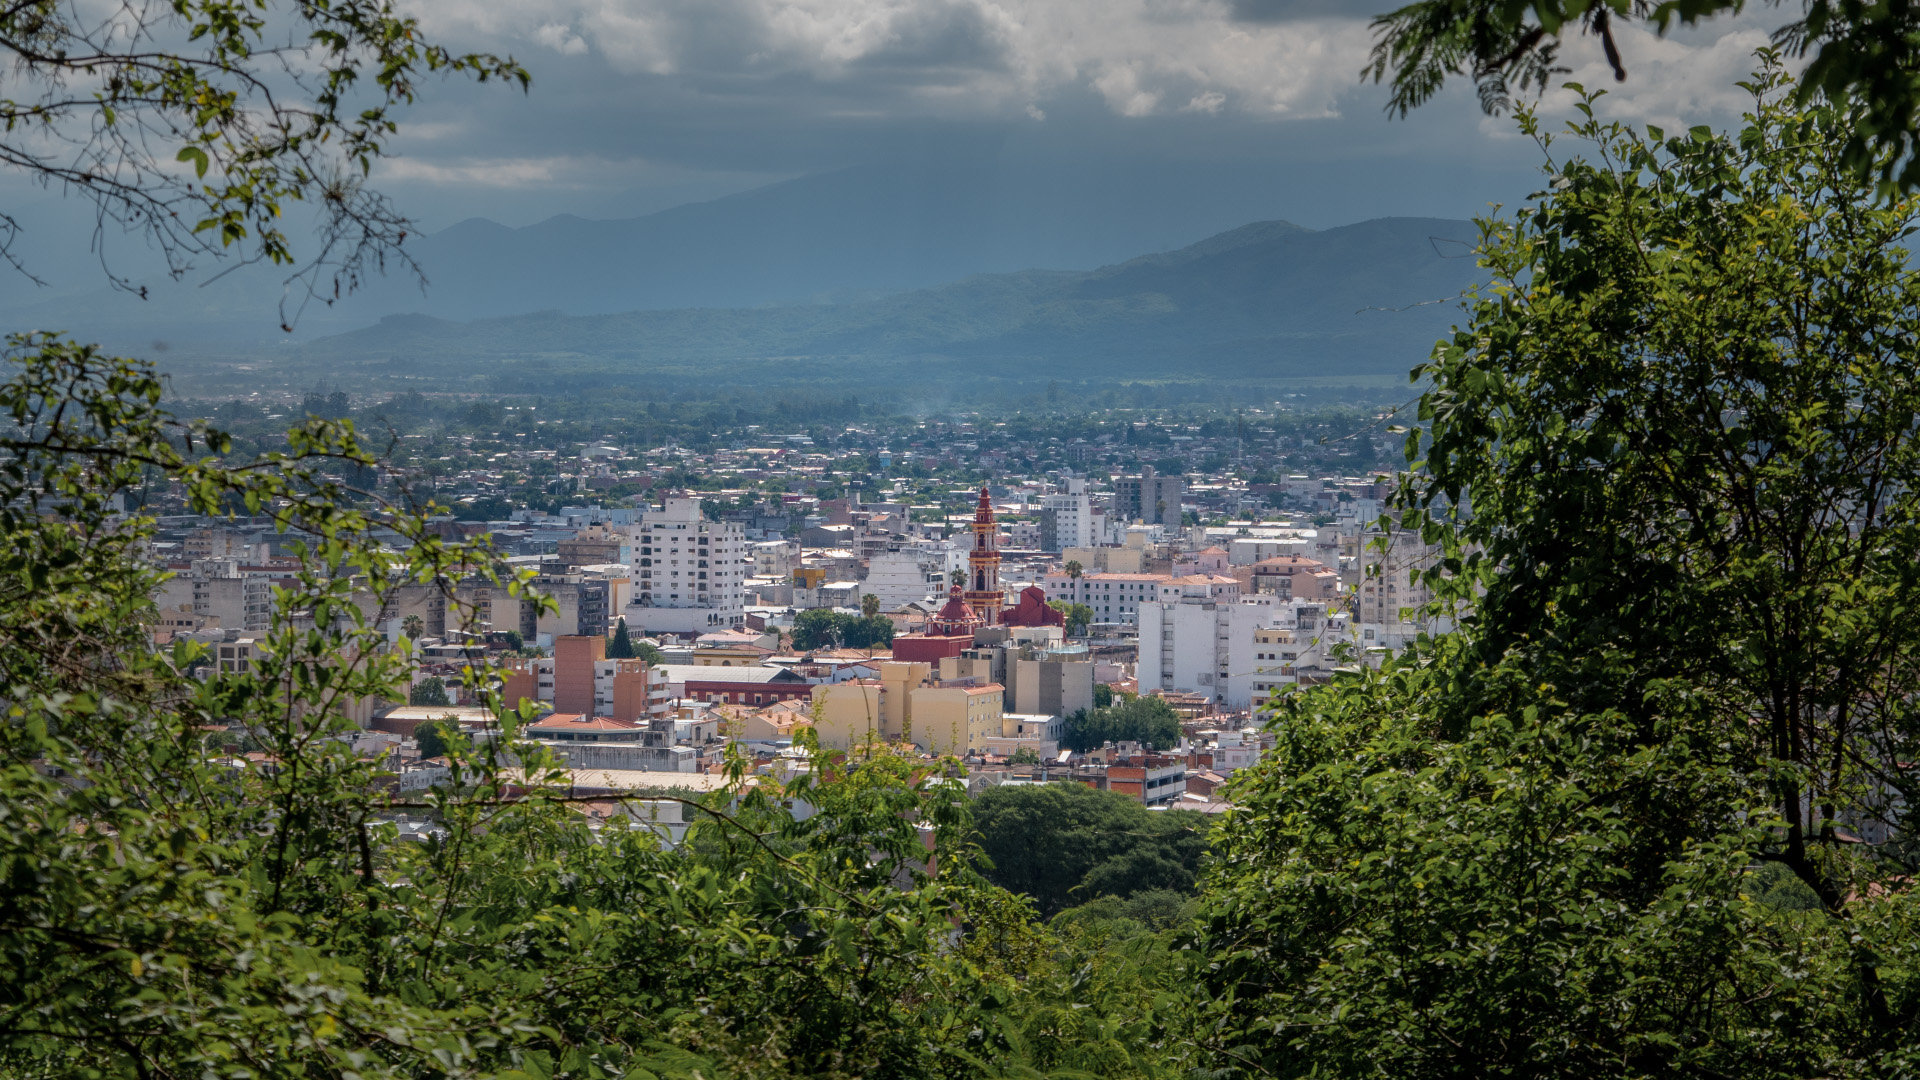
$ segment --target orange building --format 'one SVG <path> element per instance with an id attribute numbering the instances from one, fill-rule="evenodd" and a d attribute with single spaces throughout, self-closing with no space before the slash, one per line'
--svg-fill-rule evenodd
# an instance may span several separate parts
<path id="1" fill-rule="evenodd" d="M 557 712 L 593 714 L 595 710 L 595 663 L 604 659 L 607 641 L 603 635 L 560 635 L 554 639 L 553 707 Z"/>

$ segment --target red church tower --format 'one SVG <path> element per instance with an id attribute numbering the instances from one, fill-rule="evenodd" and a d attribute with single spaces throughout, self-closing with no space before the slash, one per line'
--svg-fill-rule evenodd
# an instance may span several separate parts
<path id="1" fill-rule="evenodd" d="M 986 625 L 996 625 L 1005 600 L 999 579 L 1000 554 L 997 549 L 997 527 L 988 488 L 983 485 L 979 492 L 975 518 L 972 526 L 973 546 L 969 556 L 971 587 L 963 594 L 967 604 Z"/>

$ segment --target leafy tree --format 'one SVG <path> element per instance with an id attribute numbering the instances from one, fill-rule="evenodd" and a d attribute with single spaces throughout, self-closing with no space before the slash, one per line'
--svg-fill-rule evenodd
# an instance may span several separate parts
<path id="1" fill-rule="evenodd" d="M 524 639 L 518 630 L 512 629 L 497 631 L 505 641 L 509 649 L 518 651 L 524 647 Z"/>
<path id="2" fill-rule="evenodd" d="M 616 629 L 607 650 L 607 657 L 614 659 L 628 659 L 635 658 L 637 654 L 623 616 L 618 621 Z"/>
<path id="3" fill-rule="evenodd" d="M 650 665 L 659 665 L 665 663 L 665 657 L 651 639 L 643 638 L 633 645 L 636 658 L 644 660 Z"/>
<path id="4" fill-rule="evenodd" d="M 895 631 L 892 620 L 882 615 L 876 614 L 865 618 L 857 619 L 848 616 L 849 630 L 846 638 L 853 647 L 876 649 L 890 647 Z"/>
<path id="5" fill-rule="evenodd" d="M 1390 663 L 1284 699 L 1274 724 L 1279 747 L 1234 788 L 1208 910 L 1209 992 L 1233 1003 L 1235 1059 L 1266 1075 L 1891 1075 L 1917 1067 L 1912 1028 L 1920 1016 L 1920 944 L 1910 770 L 1920 746 L 1920 666 L 1907 616 L 1920 596 L 1920 392 L 1912 379 L 1920 279 L 1903 244 L 1920 216 L 1913 200 L 1876 201 L 1848 159 L 1863 109 L 1789 105 L 1788 85 L 1769 56 L 1748 125 L 1735 139 L 1699 132 L 1671 139 L 1585 119 L 1573 128 L 1595 159 L 1551 157 L 1552 190 L 1513 219 L 1483 224 L 1482 256 L 1494 279 L 1461 329 L 1414 376 L 1432 382 L 1407 449 L 1417 467 L 1396 496 L 1402 524 L 1442 544 L 1443 560 L 1423 577 L 1463 629 Z"/>
<path id="6" fill-rule="evenodd" d="M 1135 741 L 1163 750 L 1172 748 L 1178 744 L 1181 733 L 1178 715 L 1164 699 L 1156 696 L 1120 697 L 1114 705 L 1078 711 L 1066 720 L 1063 744 L 1077 751 L 1093 750 L 1108 743 L 1124 741 Z"/>
<path id="7" fill-rule="evenodd" d="M 442 679 L 437 676 L 430 676 L 411 686 L 408 695 L 409 704 L 416 706 L 446 706 L 452 704 Z"/>
<path id="8" fill-rule="evenodd" d="M 1064 565 L 1063 569 L 1070 579 L 1077 581 L 1083 576 L 1084 568 L 1082 564 L 1077 560 L 1068 560 Z"/>
<path id="9" fill-rule="evenodd" d="M 1064 630 L 1069 636 L 1085 634 L 1092 621 L 1093 615 L 1091 607 L 1085 604 L 1056 601 L 1050 601 L 1048 606 L 1062 614 L 1065 625 Z"/>
<path id="10" fill-rule="evenodd" d="M 1113 704 L 1115 697 L 1115 693 L 1111 684 L 1097 683 L 1093 685 L 1093 702 L 1096 708 L 1105 708 Z"/>
<path id="11" fill-rule="evenodd" d="M 1206 847 L 1207 817 L 1188 810 L 1151 811 L 1123 794 L 1096 790 L 1074 782 L 988 788 L 974 803 L 974 829 L 991 867 L 983 871 L 994 884 L 1031 897 L 1045 917 L 1101 895 L 1126 896 L 1156 888 L 1192 892 Z"/>
<path id="12" fill-rule="evenodd" d="M 444 756 L 447 752 L 449 734 L 458 730 L 453 724 L 452 717 L 444 720 L 433 720 L 424 722 L 416 726 L 414 733 L 419 758 L 435 758 Z"/>
<path id="13" fill-rule="evenodd" d="M 40 339 L 16 350 L 0 403 L 15 424 L 0 435 L 0 525 L 19 586 L 0 589 L 0 661 L 13 721 L 0 727 L 0 862 L 34 871 L 0 876 L 0 1067 L 9 1075 L 166 1076 L 273 1072 L 378 1077 L 605 1073 L 683 1078 L 761 1073 L 973 1077 L 1066 1070 L 1173 1077 L 1185 1068 L 1159 1032 L 1190 1027 L 1171 988 L 1187 977 L 1172 960 L 1102 961 L 1056 944 L 1023 903 L 973 873 L 966 791 L 920 761 L 877 750 L 856 763 L 822 753 L 790 784 L 748 786 L 745 759 L 729 764 L 734 786 L 708 803 L 685 797 L 693 822 L 679 850 L 664 850 L 649 828 L 587 827 L 566 774 L 514 734 L 525 717 L 501 712 L 496 730 L 456 754 L 454 783 L 412 796 L 389 791 L 347 744 L 355 701 L 397 694 L 409 671 L 372 619 L 405 582 L 477 574 L 551 608 L 481 547 L 448 544 L 400 505 L 374 515 L 347 507 L 323 469 L 337 456 L 364 457 L 345 427 L 318 419 L 293 430 L 287 450 L 258 460 L 235 456 L 226 437 L 160 411 L 161 383 L 148 368 Z M 205 513 L 238 495 L 308 544 L 278 611 L 249 670 L 187 675 L 205 649 L 188 643 L 158 654 L 142 626 L 159 576 L 145 555 L 155 521 L 119 515 L 119 496 L 146 482 L 153 467 Z M 202 737 L 214 725 L 240 731 L 274 766 L 244 770 L 204 755 Z M 431 844 L 400 843 L 390 817 L 427 814 L 446 832 Z M 497 684 L 482 674 L 475 686 L 499 707 Z M 789 798 L 817 809 L 803 822 L 786 809 Z"/>
<path id="14" fill-rule="evenodd" d="M 1613 33 L 1616 25 L 1641 21 L 1657 33 L 1743 10 L 1740 0 L 1708 0 L 1638 5 L 1612 0 L 1527 0 L 1519 4 L 1489 0 L 1417 0 L 1374 19 L 1376 42 L 1367 72 L 1377 81 L 1391 79 L 1388 110 L 1404 115 L 1436 94 L 1451 76 L 1466 75 L 1474 81 L 1483 108 L 1492 113 L 1510 106 L 1513 93 L 1542 89 L 1561 71 L 1559 50 L 1565 34 L 1575 30 L 1598 37 L 1616 80 L 1626 81 L 1629 63 Z M 1920 182 L 1920 141 L 1915 136 L 1920 116 L 1920 30 L 1905 6 L 1840 3 L 1835 0 L 1808 0 L 1800 17 L 1778 27 L 1773 40 L 1795 56 L 1814 55 L 1803 75 L 1799 101 L 1803 107 L 1817 100 L 1858 102 L 1860 107 L 1832 150 L 1856 176 L 1896 180 L 1907 191 Z"/>
<path id="15" fill-rule="evenodd" d="M 1041 760 L 1039 755 L 1032 747 L 1022 746 L 1017 748 L 1008 760 L 1011 764 L 1030 765 L 1038 765 Z"/>
<path id="16" fill-rule="evenodd" d="M 836 647 L 839 642 L 840 623 L 832 609 L 820 608 L 801 611 L 795 617 L 792 632 L 792 642 L 795 649 L 802 652 Z"/>
<path id="17" fill-rule="evenodd" d="M 251 456 L 223 432 L 170 414 L 155 370 L 45 333 L 12 337 L 0 358 L 0 674 L 9 712 L 0 737 L 0 1071 L 10 1076 L 575 1076 L 1185 1074 L 1162 1032 L 1185 1029 L 1169 992 L 1179 967 L 1083 963 L 1070 977 L 1020 901 L 971 874 L 965 790 L 917 760 L 816 757 L 789 785 L 746 784 L 747 762 L 730 762 L 731 788 L 708 801 L 669 795 L 695 818 L 679 850 L 665 850 L 649 828 L 588 827 L 568 775 L 516 733 L 527 718 L 502 708 L 496 672 L 474 671 L 472 689 L 495 707 L 497 728 L 459 755 L 454 784 L 416 795 L 393 792 L 348 746 L 357 702 L 397 696 L 411 673 L 373 619 L 407 582 L 473 580 L 554 607 L 483 546 L 446 542 L 410 506 L 411 491 L 365 503 L 337 477 L 379 465 L 346 424 L 319 412 L 294 426 L 282 449 Z M 104 19 L 48 2 L 0 10 L 0 41 L 15 57 L 7 103 L 7 159 L 94 201 L 108 218 L 146 231 L 176 270 L 229 249 L 280 266 L 324 296 L 397 251 L 406 227 L 363 179 L 424 74 L 436 71 L 525 79 L 511 62 L 450 54 L 379 2 L 254 6 L 137 0 Z M 162 575 L 147 556 L 157 523 L 120 505 L 152 482 L 180 492 L 192 513 L 246 512 L 268 519 L 298 555 L 247 671 L 223 671 L 193 642 L 155 652 L 147 628 Z M 235 767 L 202 752 L 205 731 L 219 726 L 266 754 L 268 768 Z M 280 228 L 301 199 L 321 215 L 321 247 L 299 263 Z M 429 844 L 401 843 L 391 819 L 398 812 L 431 817 L 442 832 Z M 789 798 L 818 811 L 796 821 Z"/>
<path id="18" fill-rule="evenodd" d="M 409 614 L 401 619 L 402 633 L 411 640 L 417 641 L 425 635 L 425 623 L 421 616 L 414 614 Z"/>
<path id="19" fill-rule="evenodd" d="M 415 22 L 372 0 L 328 4 L 233 7 L 208 0 L 131 0 L 120 19 L 96 20 L 63 6 L 30 2 L 0 9 L 0 46 L 11 56 L 14 83 L 0 109 L 7 165 L 92 203 L 103 218 L 145 238 L 177 278 L 200 260 L 239 254 L 291 270 L 281 322 L 290 322 L 310 295 L 330 299 L 385 263 L 413 264 L 401 246 L 411 227 L 376 190 L 360 182 L 386 148 L 399 109 L 413 100 L 422 77 L 443 72 L 527 83 L 527 73 L 509 59 L 452 52 L 427 40 Z M 297 202 L 319 215 L 319 247 L 303 257 L 283 230 Z M 338 407 L 309 410 L 327 419 L 345 415 L 343 393 Z M 18 222 L 0 216 L 0 231 L 8 241 L 18 232 Z M 86 81 L 89 91 L 74 93 L 74 80 Z M 82 147 L 77 157 L 60 146 Z"/>
<path id="20" fill-rule="evenodd" d="M 863 617 L 871 618 L 880 615 L 880 601 L 877 595 L 869 593 L 861 595 L 860 606 Z"/>
<path id="21" fill-rule="evenodd" d="M 882 648 L 891 644 L 894 632 L 893 622 L 883 615 L 858 616 L 829 609 L 809 609 L 796 615 L 792 636 L 793 648 L 802 651 L 840 647 L 851 648 Z"/>
<path id="22" fill-rule="evenodd" d="M 1052 918 L 1054 927 L 1104 931 L 1107 940 L 1131 937 L 1146 932 L 1166 930 L 1190 922 L 1197 910 L 1197 898 L 1190 893 L 1172 889 L 1148 889 L 1126 896 L 1104 895 L 1061 912 Z"/>

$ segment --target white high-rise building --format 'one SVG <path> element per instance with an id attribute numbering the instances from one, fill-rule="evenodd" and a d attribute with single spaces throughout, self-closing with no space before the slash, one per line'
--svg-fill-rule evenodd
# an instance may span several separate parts
<path id="1" fill-rule="evenodd" d="M 1065 491 L 1041 496 L 1041 547 L 1046 550 L 1057 551 L 1077 547 L 1091 547 L 1100 542 L 1085 479 L 1065 479 Z"/>
<path id="2" fill-rule="evenodd" d="M 631 526 L 636 548 L 632 601 L 622 613 L 634 632 L 692 634 L 744 624 L 744 581 L 752 569 L 741 524 L 704 520 L 698 498 L 668 497 L 662 507 L 645 509 L 640 525 Z"/>
<path id="3" fill-rule="evenodd" d="M 1157 689 L 1204 693 L 1225 709 L 1246 709 L 1252 704 L 1254 684 L 1262 666 L 1255 661 L 1255 629 L 1281 625 L 1291 613 L 1284 602 L 1274 594 L 1239 595 L 1230 589 L 1209 590 L 1195 587 L 1183 590 L 1184 595 L 1172 596 L 1138 606 L 1139 638 L 1138 684 L 1142 691 Z"/>

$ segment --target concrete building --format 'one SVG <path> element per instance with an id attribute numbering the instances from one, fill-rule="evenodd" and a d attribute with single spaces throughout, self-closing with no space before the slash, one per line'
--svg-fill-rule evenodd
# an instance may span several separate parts
<path id="1" fill-rule="evenodd" d="M 1326 605 L 1300 601 L 1288 605 L 1278 624 L 1258 627 L 1252 631 L 1253 672 L 1249 708 L 1260 711 L 1295 685 L 1324 681 L 1332 676 L 1328 650 L 1335 643 L 1336 625 L 1326 618 Z"/>
<path id="2" fill-rule="evenodd" d="M 1118 477 L 1113 482 L 1113 513 L 1123 522 L 1179 526 L 1182 521 L 1182 502 L 1184 491 L 1184 479 L 1179 476 L 1159 476 L 1152 467 L 1145 467 L 1140 475 Z"/>
<path id="3" fill-rule="evenodd" d="M 561 762 L 571 768 L 673 772 L 694 772 L 698 766 L 699 747 L 678 744 L 674 718 L 663 716 L 641 721 L 627 721 L 586 714 L 555 713 L 528 727 L 525 734 L 546 746 Z"/>
<path id="4" fill-rule="evenodd" d="M 1318 561 L 1296 553 L 1261 560 L 1242 570 L 1251 592 L 1275 594 L 1284 599 L 1332 600 L 1338 596 L 1340 589 L 1339 573 Z"/>
<path id="5" fill-rule="evenodd" d="M 632 555 L 630 535 L 607 525 L 590 525 L 578 531 L 573 538 L 559 541 L 556 546 L 556 554 L 567 567 L 574 568 L 595 564 L 628 563 Z"/>
<path id="6" fill-rule="evenodd" d="M 1004 707 L 1004 688 L 998 684 L 950 683 L 933 680 L 934 667 L 926 663 L 882 662 L 879 678 L 818 685 L 813 688 L 813 708 L 820 715 L 815 728 L 822 746 L 843 750 L 868 742 L 910 742 L 930 753 L 964 755 L 970 752 L 984 753 L 989 739 L 1028 739 L 1036 742 L 1059 734 L 1044 721 L 1023 715 L 1009 722 Z"/>
<path id="7" fill-rule="evenodd" d="M 533 581 L 534 589 L 552 598 L 557 608 L 544 611 L 529 603 L 519 605 L 516 614 L 521 624 L 517 627 L 503 626 L 496 617 L 495 630 L 518 629 L 527 642 L 551 647 L 558 638 L 570 636 L 605 636 L 609 629 L 609 581 L 601 576 L 582 573 L 539 574 Z"/>
<path id="8" fill-rule="evenodd" d="M 164 581 L 154 598 L 156 606 L 165 611 L 182 611 L 198 617 L 204 625 L 236 630 L 265 631 L 271 622 L 273 608 L 272 589 L 289 575 L 287 568 L 246 564 L 228 555 L 196 558 L 183 568 L 176 566 L 171 577 Z"/>
<path id="9" fill-rule="evenodd" d="M 1133 624 L 1137 622 L 1140 604 L 1161 601 L 1162 589 L 1177 580 L 1170 575 L 1135 573 L 1087 573 L 1076 579 L 1062 572 L 1047 574 L 1045 587 L 1049 596 L 1062 602 L 1085 604 L 1091 609 L 1095 623 Z"/>
<path id="10" fill-rule="evenodd" d="M 912 688 L 907 691 L 911 704 L 909 723 L 901 736 L 931 753 L 963 755 L 969 752 L 984 752 L 986 739 L 1004 736 L 1004 689 L 996 683 L 983 686 L 928 686 Z"/>
<path id="11" fill-rule="evenodd" d="M 593 714 L 595 705 L 594 665 L 605 658 L 607 639 L 599 635 L 567 635 L 556 638 L 553 643 L 554 687 L 552 702 L 556 712 Z"/>
<path id="12" fill-rule="evenodd" d="M 1142 573 L 1146 552 L 1140 547 L 1108 546 L 1063 549 L 1061 556 L 1062 565 L 1070 561 L 1079 563 L 1084 573 Z"/>
<path id="13" fill-rule="evenodd" d="M 1240 597 L 1238 589 L 1195 581 L 1177 594 L 1170 588 L 1164 598 L 1140 606 L 1137 679 L 1141 690 L 1185 691 L 1203 694 L 1219 707 L 1242 709 L 1250 707 L 1255 679 L 1254 629 L 1279 625 L 1287 609 L 1271 593 Z"/>
<path id="14" fill-rule="evenodd" d="M 882 611 L 894 611 L 908 604 L 946 595 L 952 572 L 966 567 L 966 553 L 950 541 L 921 541 L 898 544 L 872 556 L 866 578 L 859 592 L 876 596 L 880 602 Z"/>
<path id="15" fill-rule="evenodd" d="M 502 696 L 507 708 L 516 708 L 526 700 L 555 706 L 562 692 L 570 708 L 555 710 L 632 722 L 666 714 L 671 696 L 665 670 L 636 659 L 604 659 L 604 638 L 596 651 L 590 638 L 563 639 L 564 663 L 561 656 L 531 659 L 510 659 L 502 662 Z M 586 644 L 565 644 L 569 640 Z"/>
<path id="16" fill-rule="evenodd" d="M 1414 571 L 1428 569 L 1440 555 L 1437 546 L 1426 545 L 1417 534 L 1402 529 L 1386 534 L 1370 530 L 1358 542 L 1356 600 L 1353 610 L 1359 629 L 1357 643 L 1363 647 L 1401 648 L 1423 632 L 1443 632 L 1451 626 L 1429 621 L 1417 611 L 1433 599 L 1430 589 L 1414 581 Z"/>
<path id="17" fill-rule="evenodd" d="M 1070 478 L 1064 481 L 1064 491 L 1041 496 L 1039 518 L 1041 549 L 1048 551 L 1093 547 L 1099 542 L 1091 499 L 1087 492 L 1085 479 Z"/>
<path id="18" fill-rule="evenodd" d="M 752 577 L 788 578 L 801 566 L 802 548 L 798 540 L 781 539 L 752 543 L 749 550 L 752 561 Z"/>
<path id="19" fill-rule="evenodd" d="M 745 623 L 745 581 L 753 567 L 748 560 L 743 529 L 738 522 L 709 522 L 703 519 L 698 498 L 668 497 L 661 508 L 647 508 L 638 527 L 637 578 L 634 584 L 635 599 L 623 612 L 631 631 L 688 635 Z"/>

